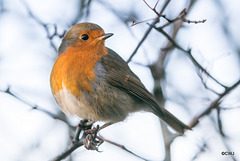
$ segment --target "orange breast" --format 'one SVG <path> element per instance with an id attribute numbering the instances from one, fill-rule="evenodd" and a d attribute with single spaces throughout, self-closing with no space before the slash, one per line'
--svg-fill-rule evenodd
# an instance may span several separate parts
<path id="1" fill-rule="evenodd" d="M 81 90 L 88 92 L 92 91 L 91 90 L 91 83 L 95 78 L 94 73 L 95 75 L 94 67 L 97 61 L 101 58 L 102 54 L 101 55 L 97 54 L 95 50 L 89 51 L 90 50 L 80 51 L 75 48 L 77 47 L 73 47 L 69 46 L 67 50 L 58 57 L 53 67 L 50 78 L 50 83 L 52 90 L 53 94 L 56 95 L 59 91 L 63 89 L 63 86 L 74 95 L 79 97 L 81 94 Z"/>

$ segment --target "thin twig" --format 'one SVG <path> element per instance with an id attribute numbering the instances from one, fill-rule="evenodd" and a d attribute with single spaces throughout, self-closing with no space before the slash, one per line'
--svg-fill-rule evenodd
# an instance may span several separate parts
<path id="1" fill-rule="evenodd" d="M 151 25 L 147 30 L 142 38 L 133 52 L 127 61 L 127 63 L 129 63 L 135 55 L 142 44 L 146 39 L 148 36 L 153 27 L 151 26 L 153 26 L 160 21 L 159 20 L 158 18 L 156 19 L 155 19 L 153 23 Z"/>
<path id="2" fill-rule="evenodd" d="M 140 41 L 137 46 L 133 52 L 130 56 L 128 60 L 127 59 L 127 63 L 129 63 L 135 55 L 140 47 L 146 39 L 151 31 L 154 25 L 155 26 L 159 21 L 159 15 L 163 15 L 162 14 L 166 8 L 170 1 L 171 0 L 167 0 L 164 4 L 163 8 L 161 10 L 158 15 L 155 19 L 151 24 Z"/>
<path id="3" fill-rule="evenodd" d="M 205 89 L 206 89 L 212 92 L 217 95 L 220 95 L 218 92 L 213 89 L 209 87 L 208 86 L 202 75 L 204 72 L 201 70 L 197 70 L 197 73 Z"/>
<path id="4" fill-rule="evenodd" d="M 185 18 L 182 18 L 183 22 L 192 23 L 196 24 L 201 23 L 205 23 L 206 21 L 206 19 L 200 20 L 196 20 L 198 21 L 194 20 L 196 21 L 193 20 L 189 20 Z"/>
<path id="5" fill-rule="evenodd" d="M 226 88 L 226 86 L 221 83 L 216 79 L 199 63 L 198 62 L 193 56 L 190 49 L 188 50 L 183 49 L 179 44 L 178 45 L 174 39 L 171 39 L 173 38 L 161 28 L 156 28 L 155 26 L 151 26 L 154 28 L 165 36 L 173 45 L 175 47 L 181 51 L 182 51 L 187 54 L 188 54 L 188 55 L 194 64 L 202 71 L 207 75 L 218 84 L 223 87 Z"/>
<path id="6" fill-rule="evenodd" d="M 146 5 L 157 14 L 158 18 L 159 17 L 162 15 L 156 11 L 156 6 L 158 5 L 159 1 L 159 0 L 156 2 L 154 7 L 153 8 L 144 0 L 143 0 Z"/>

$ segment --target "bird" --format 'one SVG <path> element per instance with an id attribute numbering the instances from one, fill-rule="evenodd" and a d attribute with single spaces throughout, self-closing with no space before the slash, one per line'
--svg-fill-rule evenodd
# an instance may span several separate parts
<path id="1" fill-rule="evenodd" d="M 53 96 L 56 102 L 63 112 L 68 115 L 75 116 L 79 118 L 94 121 L 101 121 L 112 124 L 125 120 L 130 113 L 141 111 L 151 112 L 160 118 L 177 132 L 182 134 L 190 128 L 178 119 L 166 109 L 160 106 L 155 98 L 146 88 L 138 77 L 138 76 L 134 74 L 125 61 L 116 52 L 109 48 L 105 47 L 105 40 L 112 36 L 112 33 L 105 33 L 103 29 L 98 25 L 90 22 L 83 22 L 73 26 L 69 31 L 67 31 L 58 49 L 58 56 L 53 66 L 50 76 L 50 84 Z"/>

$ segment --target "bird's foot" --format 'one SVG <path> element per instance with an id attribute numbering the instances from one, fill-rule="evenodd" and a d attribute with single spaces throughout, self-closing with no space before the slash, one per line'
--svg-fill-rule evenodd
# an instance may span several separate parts
<path id="1" fill-rule="evenodd" d="M 81 131 L 83 131 L 91 129 L 94 122 L 92 121 L 91 121 L 84 119 L 85 120 L 81 120 L 76 129 L 76 132 L 74 137 L 72 137 L 72 142 L 74 143 L 78 142 L 80 138 L 79 138 Z"/>
<path id="2" fill-rule="evenodd" d="M 91 129 L 85 130 L 86 135 L 87 135 L 85 139 L 84 140 L 84 145 L 86 149 L 91 150 L 95 150 L 99 152 L 98 147 L 104 142 L 101 138 L 97 136 L 97 134 L 99 130 L 99 125 L 96 126 L 98 127 L 94 127 Z"/>

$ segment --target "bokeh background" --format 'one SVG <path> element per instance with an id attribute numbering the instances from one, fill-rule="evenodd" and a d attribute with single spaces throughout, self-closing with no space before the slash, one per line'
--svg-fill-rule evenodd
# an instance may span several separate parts
<path id="1" fill-rule="evenodd" d="M 0 150 L 0 160 L 7 161 L 37 161 L 50 160 L 63 152 L 71 143 L 70 136 L 74 136 L 74 128 L 78 123 L 78 119 L 63 115 L 58 108 L 51 94 L 49 82 L 50 71 L 57 56 L 56 50 L 61 42 L 61 35 L 74 24 L 85 21 L 97 23 L 106 31 L 115 35 L 106 41 L 106 45 L 115 51 L 127 61 L 149 27 L 156 15 L 142 0 L 56 0 L 0 0 Z M 216 160 L 220 161 L 239 160 L 240 156 L 240 129 L 239 125 L 240 119 L 240 86 L 230 91 L 221 101 L 218 110 L 214 109 L 207 115 L 201 118 L 199 123 L 190 131 L 183 136 L 177 136 L 171 129 L 167 129 L 171 141 L 169 144 L 170 148 L 165 149 L 167 136 L 157 117 L 150 113 L 142 112 L 131 114 L 125 121 L 111 126 L 103 130 L 100 134 L 106 138 L 123 145 L 136 154 L 148 160 L 162 161 L 169 153 L 172 161 L 211 161 Z M 229 87 L 240 79 L 240 9 L 239 11 L 240 1 L 216 0 L 171 0 L 163 13 L 168 19 L 175 19 L 186 7 L 188 11 L 186 19 L 196 21 L 206 19 L 206 22 L 197 24 L 178 21 L 171 24 L 164 29 L 170 36 L 179 28 L 174 39 L 185 50 L 191 49 L 193 57 L 218 81 L 222 84 Z M 175 48 L 165 51 L 170 41 L 161 33 L 153 29 L 150 33 L 129 64 L 131 68 L 140 78 L 149 91 L 160 94 L 162 98 L 161 103 L 182 121 L 188 124 L 197 116 L 209 107 L 212 102 L 219 97 L 218 93 L 224 92 L 225 88 L 214 81 L 197 67 L 194 64 L 187 54 Z M 109 143 L 104 143 L 99 147 L 102 152 L 88 151 L 82 147 L 73 152 L 66 160 L 82 160 L 86 161 L 103 160 L 132 160 L 137 161 L 141 159 Z M 163 59 L 161 78 L 159 82 L 153 76 L 149 67 Z M 160 17 L 160 22 L 156 24 L 157 28 L 167 23 L 166 19 Z M 160 0 L 155 10 L 160 11 L 165 1 Z M 153 7 L 157 0 L 147 0 L 148 4 Z M 222 155 L 221 152 L 234 152 L 234 155 Z M 133 21 L 139 22 L 149 20 L 130 27 Z"/>

